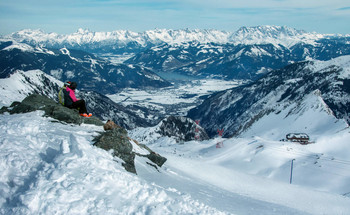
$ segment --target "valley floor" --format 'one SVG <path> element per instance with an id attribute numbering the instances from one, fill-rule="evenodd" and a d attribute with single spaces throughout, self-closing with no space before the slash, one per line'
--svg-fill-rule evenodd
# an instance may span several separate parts
<path id="1" fill-rule="evenodd" d="M 211 79 L 203 80 L 176 81 L 173 82 L 173 86 L 159 89 L 146 89 L 144 90 L 128 88 L 117 94 L 107 96 L 115 102 L 125 106 L 130 105 L 135 105 L 144 107 L 150 110 L 156 110 L 160 116 L 179 115 L 186 115 L 189 109 L 193 108 L 198 105 L 203 101 L 203 98 L 215 92 L 239 86 L 246 82 L 239 80 L 227 81 L 223 80 Z"/>

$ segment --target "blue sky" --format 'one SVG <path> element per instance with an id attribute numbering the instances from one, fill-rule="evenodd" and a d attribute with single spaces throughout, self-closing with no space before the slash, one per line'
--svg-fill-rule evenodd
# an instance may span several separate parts
<path id="1" fill-rule="evenodd" d="M 80 28 L 88 29 L 94 31 L 130 30 L 140 32 L 157 28 L 178 29 L 188 28 L 193 29 L 213 29 L 224 30 L 232 32 L 243 26 L 274 25 L 287 26 L 312 32 L 350 34 L 350 0 L 344 0 L 227 0 L 101 0 L 0 0 L 0 34 L 4 35 L 24 29 L 40 29 L 46 32 L 56 32 L 62 34 L 74 33 Z"/>

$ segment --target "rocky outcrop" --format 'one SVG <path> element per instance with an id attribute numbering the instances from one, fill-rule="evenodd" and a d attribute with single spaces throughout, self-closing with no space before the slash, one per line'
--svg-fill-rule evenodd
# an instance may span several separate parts
<path id="1" fill-rule="evenodd" d="M 104 121 L 108 120 L 112 120 L 119 125 L 127 129 L 133 129 L 137 127 L 148 127 L 153 126 L 159 123 L 158 118 L 164 115 L 133 105 L 124 106 L 114 102 L 106 96 L 94 91 L 89 91 L 81 90 L 80 86 L 80 82 L 78 82 L 78 90 L 76 92 L 76 97 L 85 100 L 88 111 L 98 118 Z M 4 79 L 0 79 L 1 83 L 0 94 L 3 94 L 0 103 L 0 107 L 11 104 L 11 102 L 15 97 L 19 102 L 31 94 L 37 94 L 45 96 L 57 102 L 58 102 L 58 94 L 63 85 L 63 83 L 51 76 L 39 70 L 22 71 L 18 70 L 8 78 Z M 16 86 L 12 85 L 16 82 Z M 81 81 L 82 84 L 85 81 Z"/>
<path id="2" fill-rule="evenodd" d="M 79 115 L 77 110 L 67 108 L 59 104 L 45 96 L 40 95 L 36 94 L 32 94 L 24 99 L 22 102 L 14 102 L 9 108 L 3 107 L 2 112 L 9 112 L 10 114 L 25 113 L 40 110 L 44 111 L 44 116 L 51 117 L 61 122 L 71 123 L 76 124 L 81 124 L 83 123 L 88 124 L 92 124 L 100 126 L 103 126 L 104 123 L 96 117 L 92 117 L 86 118 Z"/>
<path id="3" fill-rule="evenodd" d="M 169 116 L 161 121 L 159 128 L 157 132 L 163 136 L 173 137 L 179 142 L 195 140 L 205 140 L 209 139 L 208 135 L 207 134 L 203 128 L 196 124 L 196 122 L 189 118 L 184 117 L 180 116 Z"/>
<path id="4" fill-rule="evenodd" d="M 95 137 L 94 141 L 94 145 L 100 148 L 104 149 L 108 151 L 113 149 L 113 155 L 120 158 L 124 161 L 123 165 L 126 170 L 133 173 L 137 173 L 136 170 L 134 160 L 136 156 L 144 157 L 148 158 L 151 162 L 145 162 L 148 164 L 156 168 L 157 170 L 157 166 L 160 167 L 165 163 L 167 159 L 156 153 L 143 144 L 140 144 L 136 141 L 128 137 L 126 130 L 119 126 L 114 127 L 114 128 L 107 130 L 99 135 L 100 136 Z"/>
<path id="5" fill-rule="evenodd" d="M 105 131 L 109 130 L 113 130 L 115 128 L 121 127 L 119 126 L 112 121 L 111 120 L 107 120 L 107 121 L 104 125 L 103 127 Z"/>
<path id="6" fill-rule="evenodd" d="M 63 106 L 45 96 L 34 94 L 27 97 L 21 102 L 15 102 L 9 107 L 3 107 L 0 109 L 0 113 L 8 112 L 11 114 L 25 113 L 39 110 L 44 111 L 44 116 L 50 117 L 60 122 L 79 124 L 85 123 L 86 124 L 93 124 L 99 126 L 104 126 L 105 132 L 99 134 L 94 140 L 94 145 L 108 151 L 113 149 L 113 155 L 122 159 L 124 163 L 122 164 L 127 171 L 134 173 L 136 173 L 135 163 L 134 162 L 135 156 L 147 157 L 150 161 L 146 163 L 156 168 L 157 166 L 161 167 L 167 159 L 154 152 L 145 145 L 140 144 L 128 137 L 128 133 L 125 129 L 109 120 L 106 124 L 96 117 L 81 117 L 76 110 L 70 109 Z M 136 146 L 139 149 L 135 149 Z"/>
<path id="7" fill-rule="evenodd" d="M 135 153 L 133 153 L 133 149 L 132 145 L 129 140 L 127 135 L 127 131 L 120 127 L 116 127 L 118 128 L 113 128 L 112 130 L 108 130 L 96 137 L 95 137 L 94 141 L 94 145 L 107 151 L 112 150 L 113 150 L 113 155 L 120 158 L 125 162 L 122 164 L 126 170 L 133 173 L 137 173 L 136 172 L 134 161 L 135 157 Z"/>
<path id="8" fill-rule="evenodd" d="M 146 157 L 158 166 L 160 167 L 165 163 L 167 159 L 164 157 L 163 157 L 157 153 L 156 153 L 150 149 L 150 148 L 143 144 L 138 143 L 136 140 L 129 139 L 132 141 L 137 144 L 140 148 L 145 149 L 144 151 L 147 153 L 137 153 L 135 154 L 142 157 Z M 152 163 L 151 165 L 153 166 Z"/>

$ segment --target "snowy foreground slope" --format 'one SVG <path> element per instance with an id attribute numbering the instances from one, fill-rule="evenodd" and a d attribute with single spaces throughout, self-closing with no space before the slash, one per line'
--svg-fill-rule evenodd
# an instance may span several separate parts
<path id="1" fill-rule="evenodd" d="M 0 115 L 0 149 L 0 168 L 2 172 L 0 182 L 0 214 L 174 214 L 225 214 L 194 199 L 188 193 L 178 194 L 169 188 L 162 188 L 146 182 L 135 175 L 126 172 L 122 166 L 107 152 L 91 145 L 92 137 L 103 128 L 88 125 L 76 126 L 50 122 L 50 119 L 41 117 L 41 112 L 22 114 L 12 116 L 6 115 Z"/>
<path id="2" fill-rule="evenodd" d="M 4 114 L 0 116 L 0 168 L 2 173 L 0 180 L 0 214 L 350 214 L 350 198 L 334 193 L 317 191 L 306 187 L 294 185 L 244 173 L 231 167 L 230 161 L 236 145 L 246 146 L 246 155 L 252 154 L 247 147 L 256 148 L 256 142 L 246 139 L 229 139 L 224 141 L 224 148 L 214 148 L 218 139 L 202 142 L 189 142 L 182 145 L 175 144 L 172 139 L 162 138 L 149 145 L 168 158 L 164 166 L 158 171 L 138 160 L 136 164 L 139 175 L 134 175 L 125 171 L 118 160 L 105 151 L 92 146 L 92 140 L 102 128 L 84 124 L 80 126 L 54 122 L 49 118 L 43 118 L 41 111 L 32 113 L 13 115 Z M 339 135 L 347 140 L 350 136 L 346 130 Z M 272 141 L 265 144 L 277 144 Z M 286 159 L 280 152 L 281 159 Z M 256 139 L 260 143 L 265 141 Z"/>

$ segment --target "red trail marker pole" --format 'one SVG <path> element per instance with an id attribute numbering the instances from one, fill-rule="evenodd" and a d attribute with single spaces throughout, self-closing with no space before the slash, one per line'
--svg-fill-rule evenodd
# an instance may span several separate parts
<path id="1" fill-rule="evenodd" d="M 223 141 L 220 142 L 219 141 L 216 145 L 216 148 L 221 148 L 225 145 L 223 145 Z M 222 130 L 218 129 L 217 131 L 219 136 L 222 137 L 224 130 L 225 129 L 220 129 Z"/>

